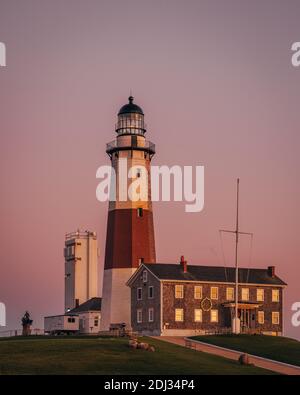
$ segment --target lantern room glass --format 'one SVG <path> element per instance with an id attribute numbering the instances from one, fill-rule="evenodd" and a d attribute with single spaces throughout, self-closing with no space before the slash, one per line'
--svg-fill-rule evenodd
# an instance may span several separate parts
<path id="1" fill-rule="evenodd" d="M 146 130 L 146 126 L 144 122 L 144 117 L 142 114 L 134 113 L 130 113 L 126 114 L 120 114 L 118 117 L 118 121 L 116 125 L 116 131 L 119 135 L 130 134 L 141 135 L 143 136 Z"/>

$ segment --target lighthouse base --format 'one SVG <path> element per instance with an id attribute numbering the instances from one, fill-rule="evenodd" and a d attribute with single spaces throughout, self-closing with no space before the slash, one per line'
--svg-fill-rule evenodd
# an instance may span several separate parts
<path id="1" fill-rule="evenodd" d="M 131 329 L 131 289 L 125 284 L 128 280 L 137 269 L 135 268 L 115 268 L 113 269 L 108 269 L 104 270 L 101 315 L 101 323 L 100 327 L 101 331 L 109 331 L 112 324 L 126 324 L 126 329 Z"/>

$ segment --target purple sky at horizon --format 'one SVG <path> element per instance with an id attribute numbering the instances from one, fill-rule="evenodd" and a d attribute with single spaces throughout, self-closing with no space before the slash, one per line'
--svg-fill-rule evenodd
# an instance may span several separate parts
<path id="1" fill-rule="evenodd" d="M 202 212 L 193 214 L 185 213 L 183 203 L 154 202 L 154 216 L 157 256 L 158 262 L 177 262 L 183 254 L 190 264 L 223 265 L 219 229 L 235 227 L 235 179 L 241 178 L 241 230 L 255 233 L 251 267 L 276 266 L 277 274 L 288 283 L 285 295 L 285 334 L 300 339 L 300 328 L 291 327 L 291 304 L 300 300 L 299 281 L 300 276 L 299 225 L 300 216 L 299 153 L 300 142 L 298 120 L 300 96 L 300 69 L 291 65 L 291 44 L 300 40 L 300 2 L 272 0 L 246 1 L 162 0 L 106 0 L 0 0 L 0 40 L 7 46 L 7 68 L 0 67 L 0 174 L 1 188 L 0 207 L 1 225 L 0 301 L 6 303 L 9 328 L 20 328 L 20 319 L 27 308 L 32 312 L 35 327 L 43 327 L 43 316 L 62 313 L 64 304 L 64 234 L 78 228 L 96 230 L 101 251 L 100 264 L 102 269 L 106 230 L 107 204 L 96 201 L 96 170 L 100 165 L 109 164 L 104 145 L 115 138 L 114 127 L 118 110 L 126 102 L 131 89 L 137 103 L 143 108 L 148 129 L 147 138 L 156 144 L 155 165 L 205 165 L 205 206 Z M 227 266 L 233 265 L 233 238 L 224 240 Z M 249 244 L 245 239 L 241 246 L 241 267 L 249 264 Z"/>

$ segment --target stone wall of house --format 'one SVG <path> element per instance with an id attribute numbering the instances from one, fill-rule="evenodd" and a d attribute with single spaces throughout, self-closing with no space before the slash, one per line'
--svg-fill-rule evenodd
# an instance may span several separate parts
<path id="1" fill-rule="evenodd" d="M 205 330 L 214 330 L 222 328 L 231 328 L 231 317 L 230 308 L 223 305 L 231 302 L 226 299 L 226 287 L 234 288 L 234 284 L 230 285 L 217 283 L 212 283 L 208 284 L 187 282 L 163 282 L 163 314 L 162 327 L 165 329 L 173 329 L 182 330 L 186 329 Z M 251 314 L 255 314 L 254 319 L 255 328 L 260 331 L 271 332 L 282 332 L 282 288 L 278 287 L 247 285 L 239 286 L 239 301 L 241 298 L 242 288 L 249 288 L 249 300 L 244 303 L 256 303 L 262 305 L 257 309 L 251 311 Z M 184 294 L 182 299 L 175 298 L 175 284 L 179 284 L 184 286 Z M 175 321 L 175 309 L 179 308 L 184 310 L 184 322 Z M 196 284 L 202 286 L 202 299 L 194 299 L 194 288 Z M 280 298 L 279 302 L 272 302 L 272 288 L 280 290 Z M 202 317 L 202 322 L 195 322 L 194 315 L 194 309 L 202 309 Z M 272 324 L 272 312 L 280 312 L 280 321 L 279 325 Z M 218 300 L 211 300 L 211 287 L 218 287 Z M 264 302 L 257 302 L 257 289 L 264 289 Z M 211 310 L 218 310 L 218 322 L 211 323 Z M 260 310 L 264 311 L 264 324 L 259 324 L 257 312 Z M 208 311 L 203 310 L 206 307 Z M 204 298 L 207 301 L 203 302 Z"/>
<path id="2" fill-rule="evenodd" d="M 137 276 L 131 287 L 131 319 L 132 327 L 133 331 L 142 333 L 146 334 L 150 334 L 150 333 L 159 335 L 161 330 L 161 322 L 160 318 L 161 312 L 161 301 L 160 282 L 147 270 L 147 282 L 143 282 L 143 272 L 141 271 Z M 149 318 L 148 313 L 149 308 L 154 308 L 154 318 L 153 322 L 149 322 Z M 137 313 L 138 309 L 142 309 L 142 323 L 137 323 Z M 138 300 L 137 296 L 138 288 L 142 288 L 142 300 Z M 149 298 L 148 294 L 150 285 L 153 287 L 153 298 Z"/>

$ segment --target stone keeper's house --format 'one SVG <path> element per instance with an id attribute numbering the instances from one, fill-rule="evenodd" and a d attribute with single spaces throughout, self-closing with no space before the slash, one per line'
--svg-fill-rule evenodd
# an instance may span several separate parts
<path id="1" fill-rule="evenodd" d="M 183 335 L 193 335 L 214 332 L 230 331 L 235 308 L 235 268 L 187 265 L 182 256 L 181 264 L 142 264 L 127 283 L 131 290 L 131 322 L 133 331 L 148 335 L 176 336 Z M 273 266 L 266 269 L 239 269 L 239 294 L 238 309 L 242 333 L 260 333 L 274 335 L 283 335 L 283 290 L 286 284 L 275 274 L 275 269 Z"/>

